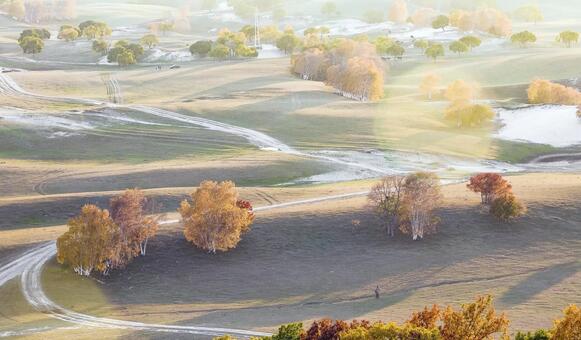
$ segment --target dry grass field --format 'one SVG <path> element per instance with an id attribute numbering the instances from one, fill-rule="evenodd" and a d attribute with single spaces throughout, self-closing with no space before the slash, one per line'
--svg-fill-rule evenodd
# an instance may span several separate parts
<path id="1" fill-rule="evenodd" d="M 444 187 L 445 202 L 439 212 L 443 220 L 438 233 L 416 243 L 401 236 L 388 240 L 374 217 L 367 211 L 365 197 L 325 202 L 261 212 L 252 230 L 235 250 L 225 254 L 210 255 L 195 249 L 184 240 L 180 225 L 166 225 L 150 244 L 147 256 L 137 260 L 125 270 L 98 281 L 79 278 L 67 269 L 50 262 L 44 274 L 44 288 L 49 296 L 62 306 L 85 313 L 128 320 L 213 326 L 243 327 L 261 330 L 271 330 L 281 323 L 327 317 L 347 319 L 361 318 L 402 321 L 412 311 L 430 303 L 453 304 L 469 301 L 479 294 L 489 293 L 495 295 L 497 307 L 510 316 L 512 330 L 546 327 L 567 303 L 577 303 L 581 270 L 580 254 L 581 235 L 578 197 L 581 193 L 581 174 L 528 174 L 509 178 L 516 192 L 529 207 L 528 217 L 508 225 L 497 222 L 484 212 L 479 203 L 479 197 L 467 191 L 463 183 Z M 349 191 L 359 191 L 370 183 L 354 183 L 349 185 L 271 189 L 243 189 L 243 195 L 256 201 L 258 205 Z M 3 239 L 11 239 L 17 245 L 34 233 L 38 239 L 51 239 L 62 227 L 2 231 Z M 372 292 L 377 284 L 381 287 L 381 299 L 373 299 Z M 361 225 L 355 228 L 350 222 L 359 218 Z"/>

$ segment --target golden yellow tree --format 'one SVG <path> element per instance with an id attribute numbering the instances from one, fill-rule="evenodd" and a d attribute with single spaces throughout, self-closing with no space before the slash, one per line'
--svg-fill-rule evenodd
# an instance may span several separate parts
<path id="1" fill-rule="evenodd" d="M 425 75 L 419 87 L 421 92 L 428 97 L 429 101 L 430 99 L 431 101 L 433 92 L 437 87 L 440 81 L 440 77 L 435 74 L 432 73 Z"/>
<path id="2" fill-rule="evenodd" d="M 535 79 L 530 85 L 527 91 L 529 102 L 533 104 L 556 104 L 577 105 L 581 104 L 581 92 L 573 88 L 541 79 Z"/>
<path id="3" fill-rule="evenodd" d="M 479 298 L 473 303 L 461 305 L 461 310 L 456 311 L 449 307 L 443 312 L 442 317 L 441 335 L 444 340 L 482 340 L 491 339 L 493 334 L 498 333 L 506 333 L 508 328 L 509 322 L 504 313 L 498 315 L 493 306 L 493 301 L 491 295 L 477 297 Z"/>
<path id="4" fill-rule="evenodd" d="M 436 328 L 437 323 L 440 319 L 442 312 L 438 305 L 434 304 L 431 308 L 426 307 L 421 311 L 413 313 L 407 323 L 417 327 L 429 328 L 428 329 Z"/>
<path id="5" fill-rule="evenodd" d="M 94 205 L 86 205 L 82 207 L 80 215 L 68 221 L 69 230 L 57 239 L 57 259 L 59 263 L 68 265 L 72 267 L 74 271 L 80 275 L 89 276 L 93 270 L 106 274 L 111 267 L 111 260 L 114 255 L 115 245 L 119 236 L 119 228 L 112 220 L 107 210 L 102 210 Z"/>
<path id="6" fill-rule="evenodd" d="M 560 340 L 581 339 L 581 309 L 574 305 L 569 305 L 564 311 L 564 317 L 555 321 L 554 327 L 552 330 L 552 340 Z"/>
<path id="7" fill-rule="evenodd" d="M 203 181 L 195 192 L 191 193 L 191 202 L 184 200 L 178 210 L 181 214 L 185 229 L 184 234 L 187 240 L 202 249 L 212 253 L 219 251 L 226 251 L 236 247 L 244 233 L 248 231 L 254 219 L 251 206 L 248 202 L 239 200 L 237 191 L 234 182 L 226 181 L 218 183 L 213 181 Z"/>

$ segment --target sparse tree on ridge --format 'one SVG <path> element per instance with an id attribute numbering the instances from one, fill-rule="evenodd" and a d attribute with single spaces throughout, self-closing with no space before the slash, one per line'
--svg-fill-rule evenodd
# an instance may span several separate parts
<path id="1" fill-rule="evenodd" d="M 191 196 L 191 202 L 183 200 L 178 210 L 181 214 L 185 229 L 184 234 L 187 240 L 196 246 L 211 253 L 218 251 L 226 251 L 236 247 L 240 240 L 242 235 L 248 231 L 254 219 L 252 208 L 249 202 L 239 200 L 237 191 L 233 182 L 227 181 L 219 183 L 205 180 Z"/>
<path id="2" fill-rule="evenodd" d="M 432 28 L 437 29 L 442 29 L 443 32 L 445 29 L 449 24 L 449 17 L 444 15 L 439 15 L 432 23 Z"/>
<path id="3" fill-rule="evenodd" d="M 579 40 L 579 34 L 578 32 L 570 31 L 563 31 L 557 36 L 556 41 L 562 43 L 569 48 L 574 44 L 577 44 Z"/>
<path id="4" fill-rule="evenodd" d="M 159 41 L 156 35 L 152 34 L 147 34 L 140 39 L 140 44 L 144 46 L 146 46 L 150 49 L 157 45 L 159 42 Z"/>

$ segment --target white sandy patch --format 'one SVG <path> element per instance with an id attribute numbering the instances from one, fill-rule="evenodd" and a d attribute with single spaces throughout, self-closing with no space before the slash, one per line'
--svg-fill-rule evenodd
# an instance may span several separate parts
<path id="1" fill-rule="evenodd" d="M 496 134 L 495 137 L 506 140 L 528 142 L 542 144 L 546 144 L 557 147 L 563 147 L 581 144 L 581 120 L 576 116 L 577 106 L 553 105 L 542 105 L 540 106 L 533 106 L 512 110 L 501 109 L 497 110 L 498 119 L 503 126 Z"/>
<path id="2" fill-rule="evenodd" d="M 13 112 L 0 111 L 0 122 L 4 120 L 5 121 L 21 125 L 29 126 L 37 128 L 46 129 L 57 128 L 76 131 L 90 129 L 94 128 L 94 126 L 85 122 L 79 122 L 69 119 L 61 117 L 42 114 L 38 114 Z"/>
<path id="3" fill-rule="evenodd" d="M 259 50 L 258 59 L 280 58 L 285 57 L 287 57 L 286 56 L 283 51 L 279 50 L 275 45 L 269 44 L 263 44 L 261 50 Z"/>
<path id="4" fill-rule="evenodd" d="M 164 50 L 157 48 L 155 48 L 145 52 L 148 54 L 143 58 L 143 62 L 148 62 L 152 63 L 157 62 L 179 62 L 192 61 L 194 58 L 189 51 L 185 50 L 172 51 Z"/>

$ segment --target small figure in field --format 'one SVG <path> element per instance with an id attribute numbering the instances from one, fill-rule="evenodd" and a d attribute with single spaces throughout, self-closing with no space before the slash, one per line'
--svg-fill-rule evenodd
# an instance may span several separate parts
<path id="1" fill-rule="evenodd" d="M 375 295 L 376 300 L 377 299 L 379 299 L 380 295 L 380 288 L 378 285 L 374 291 Z"/>

